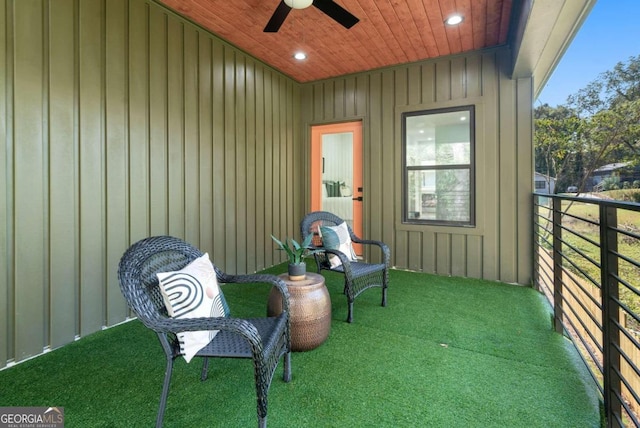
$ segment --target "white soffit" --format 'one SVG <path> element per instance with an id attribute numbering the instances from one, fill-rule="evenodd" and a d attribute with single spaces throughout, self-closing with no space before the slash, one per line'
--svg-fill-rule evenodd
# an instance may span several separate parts
<path id="1" fill-rule="evenodd" d="M 534 99 L 537 97 L 596 2 L 596 0 L 524 0 L 519 20 L 516 30 L 514 52 L 514 63 L 512 77 L 517 78 L 533 77 L 534 93 Z"/>

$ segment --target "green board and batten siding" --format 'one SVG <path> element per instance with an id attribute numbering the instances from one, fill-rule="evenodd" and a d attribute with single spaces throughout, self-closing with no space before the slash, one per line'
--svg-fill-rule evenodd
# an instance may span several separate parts
<path id="1" fill-rule="evenodd" d="M 299 134 L 299 85 L 294 81 L 154 3 L 142 0 L 94 0 L 18 1 L 0 0 L 0 123 L 0 175 L 4 184 L 0 189 L 0 368 L 125 320 L 130 315 L 117 285 L 117 261 L 130 243 L 152 234 L 174 234 L 209 252 L 218 265 L 229 272 L 253 272 L 283 260 L 272 244 L 270 233 L 283 236 L 298 233 L 296 223 L 302 214 L 302 188 L 292 177 L 302 175 L 301 150 L 295 147 L 294 134 Z"/>
<path id="2" fill-rule="evenodd" d="M 149 0 L 67 0 L 45 1 L 0 0 L 0 99 L 0 173 L 6 185 L 0 187 L 0 368 L 125 320 L 129 314 L 117 284 L 117 262 L 129 244 L 150 234 L 175 234 L 209 252 L 217 265 L 232 273 L 254 272 L 284 260 L 268 236 L 299 236 L 298 224 L 307 207 L 309 125 L 363 119 L 366 236 L 387 241 L 392 249 L 392 265 L 402 268 L 528 284 L 531 270 L 531 205 L 532 175 L 531 120 L 532 92 L 530 79 L 514 81 L 508 75 L 510 52 L 506 48 L 440 59 L 306 84 L 298 83 Z M 477 224 L 475 228 L 410 227 L 400 222 L 401 158 L 400 116 L 403 111 L 476 104 L 476 168 Z"/>
<path id="3" fill-rule="evenodd" d="M 461 55 L 312 83 L 304 86 L 302 91 L 303 118 L 304 126 L 350 120 L 363 120 L 364 196 L 365 236 L 388 242 L 392 250 L 392 263 L 398 268 L 452 275 L 491 279 L 512 283 L 529 284 L 531 276 L 531 201 L 533 165 L 532 156 L 532 96 L 531 79 L 511 80 L 505 70 L 509 70 L 510 50 L 503 48 L 480 53 Z M 476 110 L 476 226 L 472 228 L 405 225 L 401 221 L 402 140 L 400 115 L 404 112 L 475 104 Z"/>

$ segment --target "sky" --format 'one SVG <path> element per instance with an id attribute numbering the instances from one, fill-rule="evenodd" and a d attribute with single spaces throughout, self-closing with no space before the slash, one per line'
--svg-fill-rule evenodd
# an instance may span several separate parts
<path id="1" fill-rule="evenodd" d="M 630 56 L 640 56 L 640 0 L 598 0 L 593 8 L 537 99 L 535 107 L 545 103 L 554 106 L 565 103 L 568 96 L 576 93 L 598 77 L 602 73 L 611 69 L 619 62 L 626 62 Z"/>

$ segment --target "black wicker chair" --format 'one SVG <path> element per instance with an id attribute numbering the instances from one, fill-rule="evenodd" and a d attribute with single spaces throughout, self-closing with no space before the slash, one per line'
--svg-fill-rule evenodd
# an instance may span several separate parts
<path id="1" fill-rule="evenodd" d="M 227 275 L 214 266 L 218 281 L 222 283 L 265 283 L 278 288 L 283 298 L 283 312 L 276 317 L 249 319 L 239 319 L 230 317 L 208 318 L 175 319 L 168 316 L 155 273 L 179 270 L 204 253 L 180 239 L 167 236 L 158 236 L 141 240 L 130 247 L 121 258 L 118 274 L 121 290 L 131 308 L 146 327 L 156 332 L 166 355 L 167 363 L 163 388 L 156 423 L 156 427 L 161 427 L 167 400 L 174 360 L 181 355 L 176 333 L 184 331 L 197 331 L 220 330 L 213 340 L 195 355 L 204 358 L 201 380 L 206 380 L 208 357 L 253 358 L 257 397 L 258 427 L 267 427 L 267 397 L 272 378 L 280 358 L 284 356 L 284 381 L 289 382 L 291 378 L 290 357 L 290 326 L 289 295 L 285 283 L 275 275 Z"/>
<path id="2" fill-rule="evenodd" d="M 382 255 L 382 263 L 367 263 L 360 261 L 350 261 L 348 257 L 340 251 L 323 247 L 320 238 L 312 240 L 312 249 L 317 250 L 314 254 L 319 274 L 323 269 L 341 273 L 345 278 L 344 293 L 347 297 L 348 303 L 348 313 L 347 322 L 351 323 L 353 319 L 353 304 L 356 297 L 365 290 L 374 287 L 382 287 L 382 306 L 386 306 L 389 277 L 388 271 L 390 260 L 390 251 L 387 245 L 380 241 L 362 239 L 355 235 L 352 229 L 347 225 L 352 243 L 376 246 L 380 248 Z M 301 233 L 303 240 L 310 234 L 317 235 L 319 226 L 335 226 L 345 221 L 339 217 L 329 212 L 323 211 L 315 211 L 306 215 L 301 222 Z M 329 258 L 330 253 L 340 257 L 342 264 L 336 267 L 332 267 Z"/>

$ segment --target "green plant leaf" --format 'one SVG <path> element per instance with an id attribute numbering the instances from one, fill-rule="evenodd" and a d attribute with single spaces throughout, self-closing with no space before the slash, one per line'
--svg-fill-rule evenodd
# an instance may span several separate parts
<path id="1" fill-rule="evenodd" d="M 281 241 L 271 235 L 272 238 L 279 248 L 287 253 L 289 263 L 294 264 L 299 264 L 303 262 L 303 259 L 306 248 L 293 239 L 289 239 L 285 238 L 285 240 Z"/>

